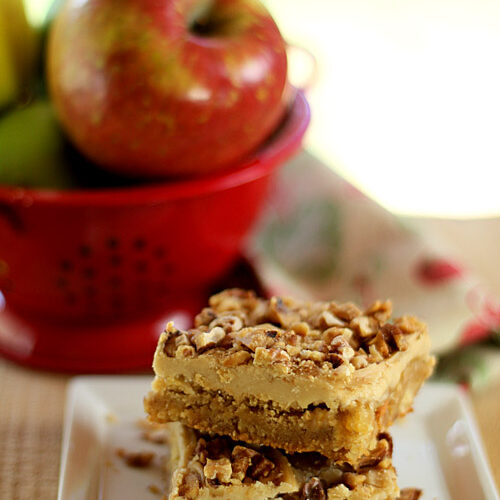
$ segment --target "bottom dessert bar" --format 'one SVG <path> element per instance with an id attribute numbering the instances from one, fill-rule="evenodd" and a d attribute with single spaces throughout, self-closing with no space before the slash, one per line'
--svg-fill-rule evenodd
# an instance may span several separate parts
<path id="1" fill-rule="evenodd" d="M 254 500 L 278 498 L 290 500 L 396 500 L 399 496 L 395 470 L 392 465 L 392 442 L 388 435 L 381 436 L 375 451 L 365 458 L 364 463 L 355 470 L 349 465 L 335 465 L 328 459 L 316 453 L 298 453 L 290 455 L 272 448 L 253 446 L 224 437 L 207 435 L 186 427 L 179 423 L 167 424 L 169 433 L 170 459 L 167 465 L 168 486 L 165 498 L 169 500 L 214 499 L 225 500 Z"/>

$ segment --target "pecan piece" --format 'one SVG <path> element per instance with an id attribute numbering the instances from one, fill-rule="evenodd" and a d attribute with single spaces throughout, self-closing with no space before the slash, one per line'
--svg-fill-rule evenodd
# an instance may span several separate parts
<path id="1" fill-rule="evenodd" d="M 388 323 L 382 326 L 377 333 L 374 338 L 367 343 L 370 347 L 373 345 L 381 356 L 385 358 L 389 357 L 395 351 L 399 350 L 398 343 L 402 346 L 404 351 L 407 347 L 406 339 L 403 343 L 403 334 L 399 327 Z"/>
<path id="2" fill-rule="evenodd" d="M 308 323 L 303 321 L 295 323 L 291 326 L 291 328 L 295 333 L 301 337 L 305 337 L 309 332 L 310 328 Z"/>
<path id="3" fill-rule="evenodd" d="M 186 498 L 188 500 L 193 500 L 198 498 L 200 486 L 201 486 L 201 479 L 196 472 L 189 472 L 184 479 L 183 483 L 179 488 L 179 494 L 182 498 Z"/>
<path id="4" fill-rule="evenodd" d="M 230 460 L 225 457 L 219 459 L 213 460 L 208 457 L 207 462 L 203 469 L 204 474 L 206 478 L 212 480 L 216 480 L 222 483 L 229 483 L 231 478 L 232 472 L 232 466 Z"/>
<path id="5" fill-rule="evenodd" d="M 333 338 L 330 344 L 330 351 L 338 354 L 346 361 L 350 361 L 354 357 L 355 353 L 354 349 L 350 345 L 348 341 L 342 336 L 338 336 Z"/>
<path id="6" fill-rule="evenodd" d="M 247 351 L 236 351 L 225 358 L 222 364 L 227 367 L 232 367 L 242 365 L 246 363 L 253 356 Z"/>
<path id="7" fill-rule="evenodd" d="M 392 304 L 390 300 L 383 301 L 377 300 L 366 310 L 364 314 L 368 316 L 372 316 L 380 323 L 385 323 L 390 317 L 392 313 Z"/>
<path id="8" fill-rule="evenodd" d="M 322 481 L 317 477 L 313 477 L 304 484 L 301 490 L 301 500 L 326 500 L 327 498 L 325 487 Z"/>
<path id="9" fill-rule="evenodd" d="M 253 363 L 256 365 L 266 365 L 276 363 L 285 363 L 289 362 L 291 358 L 287 351 L 281 349 L 273 348 L 268 349 L 263 347 L 259 347 L 255 350 L 255 354 Z"/>
<path id="10" fill-rule="evenodd" d="M 320 363 L 326 360 L 327 358 L 327 354 L 316 350 L 304 349 L 300 351 L 299 355 L 301 359 L 306 360 L 310 360 L 316 363 Z"/>
<path id="11" fill-rule="evenodd" d="M 397 500 L 418 500 L 421 496 L 423 492 L 419 489 L 413 488 L 406 488 L 402 490 L 401 490 L 399 499 Z"/>
<path id="12" fill-rule="evenodd" d="M 241 446 L 237 445 L 233 450 L 231 455 L 232 463 L 232 471 L 233 469 L 232 477 L 240 480 L 241 482 L 245 478 L 248 470 L 252 463 L 252 459 L 259 454 L 255 450 Z"/>
<path id="13" fill-rule="evenodd" d="M 195 353 L 195 349 L 193 346 L 189 345 L 180 345 L 177 349 L 175 353 L 175 357 L 178 358 L 189 358 L 194 357 Z"/>
<path id="14" fill-rule="evenodd" d="M 155 453 L 149 452 L 133 452 L 125 450 L 122 448 L 116 450 L 116 454 L 123 459 L 127 466 L 137 468 L 145 468 L 150 466 L 152 462 L 155 457 Z"/>
<path id="15" fill-rule="evenodd" d="M 367 367 L 369 363 L 368 362 L 367 356 L 362 354 L 358 354 L 353 357 L 350 361 L 356 370 L 361 369 Z"/>
<path id="16" fill-rule="evenodd" d="M 355 318 L 350 322 L 349 327 L 357 332 L 362 339 L 367 338 L 374 336 L 377 332 L 378 328 L 378 324 L 376 319 L 371 317 L 365 316 L 360 316 Z"/>
<path id="17" fill-rule="evenodd" d="M 386 433 L 379 434 L 379 440 L 377 444 L 376 448 L 367 455 L 360 460 L 359 466 L 361 469 L 365 468 L 372 468 L 379 464 L 384 459 L 392 456 L 393 445 L 392 439 L 390 435 Z"/>
<path id="18" fill-rule="evenodd" d="M 168 322 L 165 329 L 164 336 L 163 352 L 169 357 L 175 357 L 176 352 L 178 345 L 189 345 L 190 343 L 188 338 L 186 332 L 182 332 L 176 328 L 172 322 Z"/>
<path id="19" fill-rule="evenodd" d="M 394 325 L 400 328 L 403 333 L 408 334 L 414 333 L 418 331 L 426 330 L 426 325 L 422 322 L 416 318 L 412 316 L 404 316 L 394 320 Z"/>
<path id="20" fill-rule="evenodd" d="M 366 478 L 363 474 L 347 472 L 342 475 L 342 483 L 346 485 L 350 490 L 354 490 L 356 487 L 360 486 L 365 482 Z"/>
<path id="21" fill-rule="evenodd" d="M 338 304 L 335 302 L 331 302 L 329 306 L 330 311 L 336 316 L 341 319 L 350 322 L 356 317 L 360 316 L 361 312 L 359 308 L 354 304 L 350 302 L 342 304 Z"/>
<path id="22" fill-rule="evenodd" d="M 329 311 L 324 311 L 320 314 L 319 321 L 319 325 L 323 330 L 330 327 L 335 326 L 342 327 L 346 324 L 343 321 L 331 312 Z"/>
<path id="23" fill-rule="evenodd" d="M 234 314 L 224 314 L 212 320 L 209 325 L 209 328 L 212 329 L 216 327 L 221 327 L 227 333 L 240 330 L 243 326 L 243 322 L 241 318 Z"/>
<path id="24" fill-rule="evenodd" d="M 193 341 L 196 347 L 197 352 L 201 352 L 217 345 L 221 340 L 225 338 L 226 333 L 222 327 L 216 327 L 207 332 L 197 332 L 193 337 Z"/>
<path id="25" fill-rule="evenodd" d="M 284 327 L 288 327 L 292 324 L 294 324 L 298 321 L 300 321 L 300 317 L 298 313 L 290 309 L 281 297 L 272 297 L 269 302 L 268 320 L 272 323 Z"/>
<path id="26" fill-rule="evenodd" d="M 263 455 L 257 452 L 257 455 L 252 458 L 252 464 L 247 472 L 247 476 L 257 481 L 261 481 L 269 475 L 275 468 L 275 464 L 270 460 Z"/>
<path id="27" fill-rule="evenodd" d="M 196 315 L 194 325 L 195 323 L 195 327 L 199 327 L 203 325 L 204 325 L 208 326 L 217 316 L 213 309 L 209 307 L 205 307 L 200 313 Z"/>

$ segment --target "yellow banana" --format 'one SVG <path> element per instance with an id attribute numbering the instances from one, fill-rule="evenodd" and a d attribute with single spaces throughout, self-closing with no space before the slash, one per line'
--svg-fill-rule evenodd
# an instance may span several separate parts
<path id="1" fill-rule="evenodd" d="M 17 77 L 8 40 L 6 26 L 7 23 L 4 18 L 0 10 L 0 110 L 14 100 L 18 91 L 18 86 Z"/>
<path id="2" fill-rule="evenodd" d="M 27 19 L 23 0 L 0 0 L 0 18 L 4 24 L 0 28 L 0 52 L 5 61 L 10 60 L 10 63 L 14 68 L 17 84 L 17 88 L 15 94 L 19 94 L 23 88 L 30 84 L 36 69 L 37 59 L 39 55 L 40 45 L 40 39 L 39 35 L 34 27 L 30 25 Z M 3 53 L 9 53 L 5 57 Z"/>

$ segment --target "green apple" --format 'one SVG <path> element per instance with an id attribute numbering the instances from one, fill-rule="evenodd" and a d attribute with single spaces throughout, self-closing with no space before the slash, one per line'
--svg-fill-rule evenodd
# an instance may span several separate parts
<path id="1" fill-rule="evenodd" d="M 35 188 L 51 188 L 62 189 L 74 187 L 74 183 L 69 166 L 64 154 L 65 139 L 56 119 L 51 104 L 44 100 L 39 100 L 24 108 L 12 111 L 0 119 L 0 185 L 8 185 Z"/>

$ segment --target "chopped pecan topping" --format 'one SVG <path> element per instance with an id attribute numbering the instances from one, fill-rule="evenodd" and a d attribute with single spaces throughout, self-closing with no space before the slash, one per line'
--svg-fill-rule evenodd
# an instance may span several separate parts
<path id="1" fill-rule="evenodd" d="M 322 302 L 309 303 L 288 298 L 274 297 L 268 300 L 256 297 L 255 293 L 235 289 L 222 292 L 209 298 L 209 307 L 202 310 L 195 320 L 196 328 L 185 332 L 176 329 L 172 323 L 168 324 L 162 341 L 164 353 L 170 357 L 191 358 L 216 348 L 223 366 L 231 367 L 253 362 L 258 365 L 278 365 L 285 370 L 291 369 L 313 375 L 320 370 L 336 370 L 341 376 L 366 367 L 371 363 L 378 363 L 398 352 L 408 349 L 408 336 L 425 330 L 425 325 L 413 317 L 402 317 L 390 322 L 391 302 L 377 301 L 363 312 L 352 303 Z"/>

